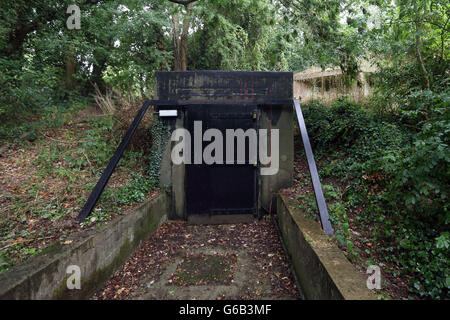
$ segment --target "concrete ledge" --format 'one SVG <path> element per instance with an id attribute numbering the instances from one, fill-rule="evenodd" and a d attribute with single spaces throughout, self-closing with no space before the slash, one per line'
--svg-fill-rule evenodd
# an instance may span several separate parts
<path id="1" fill-rule="evenodd" d="M 14 267 L 0 276 L 0 299 L 87 299 L 98 289 L 100 285 L 110 277 L 117 268 L 121 266 L 142 242 L 148 239 L 151 234 L 157 229 L 162 222 L 166 220 L 169 205 L 166 194 L 163 192 L 149 199 L 137 208 L 122 216 L 118 217 L 99 228 L 75 235 L 72 244 L 54 247 L 52 252 L 37 256 L 24 263 Z M 81 289 L 68 290 L 66 283 L 71 274 L 67 274 L 66 270 L 69 265 L 78 265 L 81 270 Z"/>
<path id="2" fill-rule="evenodd" d="M 197 215 L 188 215 L 187 224 L 200 225 L 224 224 L 250 223 L 255 221 L 258 219 L 252 214 L 232 214 L 216 215 L 201 214 Z"/>
<path id="3" fill-rule="evenodd" d="M 366 279 L 347 259 L 344 254 L 329 238 L 322 230 L 318 223 L 305 217 L 298 207 L 289 203 L 286 197 L 279 194 L 277 204 L 277 217 L 283 240 L 289 255 L 302 291 L 306 299 L 321 300 L 372 300 L 377 298 L 366 286 Z"/>

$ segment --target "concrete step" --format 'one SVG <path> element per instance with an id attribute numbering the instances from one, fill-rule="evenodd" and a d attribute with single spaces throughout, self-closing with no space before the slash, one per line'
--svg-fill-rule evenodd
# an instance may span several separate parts
<path id="1" fill-rule="evenodd" d="M 188 224 L 193 225 L 204 225 L 225 224 L 249 223 L 251 223 L 259 219 L 252 214 L 237 214 L 217 215 L 199 214 L 197 215 L 189 215 L 187 220 Z"/>

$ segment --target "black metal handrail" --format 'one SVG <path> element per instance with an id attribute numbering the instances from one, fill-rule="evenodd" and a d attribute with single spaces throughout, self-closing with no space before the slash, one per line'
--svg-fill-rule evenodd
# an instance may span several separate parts
<path id="1" fill-rule="evenodd" d="M 293 101 L 297 116 L 298 122 L 305 151 L 306 155 L 311 178 L 314 190 L 317 205 L 319 211 L 322 228 L 327 235 L 333 235 L 333 229 L 330 222 L 328 212 L 319 177 L 311 146 L 305 123 L 301 109 L 299 101 L 295 99 Z"/>
<path id="2" fill-rule="evenodd" d="M 114 154 L 93 190 L 92 191 L 77 218 L 78 221 L 82 222 L 89 216 L 101 195 L 107 183 L 123 154 L 127 146 L 134 134 L 139 124 L 150 105 L 158 106 L 162 107 L 167 106 L 174 107 L 174 108 L 194 105 L 205 104 L 212 105 L 216 104 L 220 105 L 227 104 L 234 104 L 257 105 L 270 104 L 277 105 L 290 104 L 292 100 L 271 100 L 262 102 L 258 101 L 210 101 L 188 100 L 179 100 L 175 101 L 165 100 L 146 100 L 137 114 L 133 122 L 127 131 L 123 139 Z"/>
<path id="3" fill-rule="evenodd" d="M 113 172 L 121 158 L 125 150 L 147 110 L 150 105 L 161 106 L 182 106 L 206 103 L 211 104 L 215 102 L 171 101 L 147 100 L 138 112 L 132 123 L 114 154 L 93 190 L 77 218 L 78 221 L 84 221 L 89 215 L 96 204 Z M 308 163 L 311 178 L 314 190 L 316 201 L 318 208 L 322 227 L 326 234 L 333 235 L 333 229 L 330 222 L 328 212 L 316 166 L 304 120 L 299 101 L 297 100 L 278 100 L 280 101 L 251 102 L 249 104 L 262 105 L 281 105 L 293 103 L 296 111 L 299 126 L 304 147 Z M 227 102 L 216 102 L 219 104 L 227 104 Z M 243 103 L 248 103 L 250 102 L 240 102 Z"/>
<path id="4" fill-rule="evenodd" d="M 93 209 L 102 193 L 108 181 L 122 156 L 126 148 L 134 134 L 138 126 L 149 107 L 153 102 L 149 100 L 150 101 L 145 101 L 143 105 L 137 114 L 132 123 L 114 154 L 93 190 L 77 218 L 78 221 L 84 221 L 89 215 Z"/>

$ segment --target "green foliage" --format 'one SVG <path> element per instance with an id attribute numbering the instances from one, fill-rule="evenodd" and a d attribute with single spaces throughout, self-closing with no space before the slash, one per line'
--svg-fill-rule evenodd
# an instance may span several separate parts
<path id="1" fill-rule="evenodd" d="M 30 141 L 37 139 L 40 135 L 40 131 L 45 128 L 47 129 L 56 128 L 64 124 L 73 114 L 86 107 L 86 99 L 75 99 L 69 103 L 64 103 L 52 104 L 45 106 L 44 105 L 39 107 L 39 114 L 37 114 L 33 111 L 20 110 L 20 109 L 13 113 L 7 113 L 4 118 L 0 118 L 0 141 L 11 142 L 18 138 L 22 135 L 26 135 L 26 139 Z"/>
<path id="2" fill-rule="evenodd" d="M 301 202 L 299 206 L 306 214 L 306 216 L 315 220 L 319 219 L 318 218 L 317 211 L 318 210 L 317 205 L 315 198 L 312 194 L 307 195 L 309 196 L 301 195 L 297 195 L 296 198 L 297 200 L 301 200 Z"/>
<path id="3" fill-rule="evenodd" d="M 35 248 L 23 248 L 22 251 L 25 255 L 34 255 L 38 253 L 37 249 Z"/>
<path id="4" fill-rule="evenodd" d="M 5 255 L 4 251 L 0 251 L 0 274 L 6 271 L 9 267 L 13 265 L 12 261 Z"/>
<path id="5" fill-rule="evenodd" d="M 61 145 L 58 141 L 54 141 L 42 148 L 34 164 L 39 168 L 41 175 L 49 175 L 55 172 L 58 176 L 65 177 L 72 181 L 76 178 L 76 174 L 89 166 L 94 166 L 96 170 L 105 166 L 114 152 L 114 148 L 119 142 L 120 136 L 113 136 L 113 126 L 114 122 L 112 117 L 102 117 L 102 118 L 86 120 L 92 128 L 80 133 L 77 137 L 67 137 L 68 141 L 73 139 L 77 139 L 82 142 L 73 148 L 67 149 L 65 145 Z M 67 162 L 67 166 L 59 166 L 58 163 L 62 161 Z"/>
<path id="6" fill-rule="evenodd" d="M 62 205 L 65 199 L 70 193 L 82 190 L 92 190 L 96 181 L 109 161 L 121 139 L 120 131 L 116 130 L 117 123 L 114 117 L 108 116 L 86 118 L 75 123 L 86 128 L 85 130 L 75 131 L 76 135 L 70 131 L 64 136 L 64 140 L 47 140 L 41 137 L 35 142 L 41 144 L 37 156 L 32 164 L 37 170 L 36 174 L 39 178 L 39 182 L 25 183 L 24 189 L 38 204 L 29 208 L 30 214 L 42 218 L 53 220 L 66 218 L 70 214 L 79 209 L 75 207 L 66 208 Z M 143 200 L 148 191 L 155 189 L 156 184 L 146 176 L 134 175 L 130 183 L 114 189 L 106 188 L 93 214 L 98 223 L 109 218 L 111 212 L 118 210 L 118 206 L 132 204 Z M 54 195 L 45 202 L 41 194 L 46 183 L 42 183 L 49 177 L 55 177 L 67 182 L 66 196 Z M 130 150 L 125 153 L 121 162 L 124 168 L 119 165 L 118 170 L 125 170 L 125 175 L 131 174 L 142 164 L 143 152 Z M 41 125 L 46 128 L 57 128 L 65 123 L 73 121 L 73 116 L 62 114 L 58 119 L 45 121 Z M 92 184 L 79 186 L 80 175 L 87 176 L 91 179 Z M 22 210 L 29 204 L 18 202 L 15 210 Z M 79 199 L 79 206 L 83 205 L 87 197 L 82 195 Z"/>
<path id="7" fill-rule="evenodd" d="M 151 180 L 156 182 L 159 186 L 160 177 L 160 173 L 162 157 L 170 137 L 171 132 L 169 127 L 165 125 L 160 118 L 155 119 L 151 129 L 152 145 L 149 156 L 149 163 L 148 174 Z"/>
<path id="8" fill-rule="evenodd" d="M 115 189 L 110 188 L 106 188 L 102 194 L 96 207 L 93 211 L 90 216 L 82 225 L 87 225 L 87 226 L 109 220 L 111 216 L 111 213 L 115 211 L 119 213 L 121 212 L 120 206 L 130 206 L 145 200 L 148 192 L 156 190 L 158 187 L 156 182 L 147 176 L 135 173 L 132 176 L 129 183 L 123 185 L 119 188 Z"/>
<path id="9" fill-rule="evenodd" d="M 381 93 L 388 96 L 396 97 L 399 91 L 404 91 L 420 89 L 433 89 L 434 83 L 438 83 L 448 77 L 447 71 L 449 64 L 448 30 L 449 8 L 448 1 L 440 0 L 435 1 L 423 0 L 412 1 L 408 0 L 402 0 L 393 2 L 385 1 L 378 2 L 379 14 L 384 23 L 380 23 L 369 32 L 371 40 L 369 48 L 374 59 L 380 67 L 384 84 L 380 81 Z M 392 85 L 393 94 L 386 90 L 390 82 Z"/>
<path id="10" fill-rule="evenodd" d="M 215 0 L 211 1 L 198 1 L 193 9 L 196 19 L 194 23 L 195 32 L 189 42 L 189 69 L 246 70 L 287 70 L 287 61 L 284 56 L 287 51 L 286 40 L 289 30 L 275 19 L 279 5 L 264 1 L 232 0 L 233 1 Z"/>
<path id="11" fill-rule="evenodd" d="M 448 243 L 449 226 L 448 191 L 450 152 L 448 147 L 450 124 L 448 115 L 447 94 L 445 89 L 439 93 L 427 92 L 413 92 L 408 104 L 396 111 L 399 117 L 391 117 L 391 121 L 365 110 L 362 106 L 342 101 L 330 107 L 314 103 L 308 105 L 304 112 L 310 135 L 318 156 L 328 155 L 324 167 L 320 173 L 322 178 L 332 176 L 350 184 L 342 196 L 342 203 L 330 202 L 330 217 L 337 230 L 337 236 L 342 244 L 349 238 L 345 208 L 357 205 L 365 209 L 357 219 L 362 223 L 373 224 L 375 240 L 381 248 L 378 254 L 383 256 L 386 261 L 400 264 L 404 275 L 417 275 L 411 285 L 411 291 L 427 297 L 442 298 L 448 295 L 449 254 Z M 411 119 L 415 120 L 416 127 L 409 126 Z"/>
<path id="12" fill-rule="evenodd" d="M 94 65 L 101 61 L 102 67 L 98 77 L 104 79 L 107 84 L 124 93 L 132 92 L 138 95 L 150 96 L 153 92 L 154 81 L 153 74 L 155 70 L 162 70 L 169 69 L 172 56 L 172 52 L 164 49 L 170 45 L 170 37 L 166 36 L 164 30 L 170 29 L 170 19 L 168 14 L 166 1 L 154 1 L 150 4 L 146 1 L 121 1 L 111 3 L 108 12 L 102 16 L 98 13 L 98 19 L 91 19 L 89 27 L 93 38 L 105 39 L 101 48 L 94 48 L 94 60 L 89 61 Z"/>
<path id="13" fill-rule="evenodd" d="M 289 57 L 290 67 L 295 70 L 303 70 L 312 65 L 324 68 L 330 66 L 339 66 L 349 80 L 354 79 L 360 68 L 360 59 L 365 56 L 368 45 L 368 22 L 373 19 L 373 12 L 367 9 L 368 5 L 366 1 L 352 0 L 346 1 L 334 0 L 330 1 L 312 0 L 305 1 L 301 0 L 288 1 L 280 0 L 285 8 L 281 11 L 285 24 L 296 25 L 300 31 L 299 36 L 295 37 L 290 47 L 291 53 Z"/>
<path id="14" fill-rule="evenodd" d="M 2 126 L 0 134 L 1 138 L 13 136 L 18 133 L 4 133 L 11 128 L 10 123 L 21 121 L 28 117 L 33 117 L 39 111 L 44 110 L 44 113 L 49 114 L 45 110 L 61 104 L 64 92 L 61 88 L 60 82 L 62 74 L 61 70 L 53 66 L 34 66 L 30 60 L 24 63 L 23 69 L 20 69 L 21 60 L 13 59 L 5 59 L 0 56 L 0 122 Z"/>
<path id="15" fill-rule="evenodd" d="M 157 181 L 148 178 L 148 177 L 140 175 L 135 175 L 130 183 L 121 187 L 118 191 L 118 200 L 119 204 L 124 205 L 129 205 L 135 203 L 141 202 L 145 199 L 146 195 L 149 191 L 157 189 Z"/>

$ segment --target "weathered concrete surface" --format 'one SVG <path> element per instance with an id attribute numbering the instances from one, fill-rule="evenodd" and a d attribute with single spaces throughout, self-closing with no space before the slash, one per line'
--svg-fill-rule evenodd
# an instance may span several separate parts
<path id="1" fill-rule="evenodd" d="M 274 214 L 276 207 L 276 195 L 279 190 L 291 186 L 293 179 L 294 163 L 294 143 L 293 120 L 293 105 L 284 105 L 282 106 L 266 106 L 262 107 L 260 126 L 261 129 L 267 129 L 269 133 L 271 129 L 275 129 L 279 130 L 279 168 L 277 173 L 273 175 L 260 175 L 259 206 L 269 212 Z M 272 145 L 272 140 L 269 144 Z"/>
<path id="2" fill-rule="evenodd" d="M 255 263 L 251 256 L 244 250 L 233 250 L 231 251 L 218 248 L 205 247 L 200 250 L 188 250 L 183 252 L 195 257 L 200 256 L 202 261 L 196 265 L 191 267 L 189 271 L 193 273 L 209 262 L 207 261 L 214 257 L 223 257 L 231 261 L 228 255 L 233 254 L 236 258 L 236 262 L 230 262 L 229 266 L 234 272 L 229 282 L 219 278 L 214 284 L 196 284 L 195 280 L 199 282 L 206 281 L 208 277 L 201 274 L 194 280 L 181 278 L 184 284 L 179 284 L 174 281 L 168 284 L 168 279 L 171 280 L 175 277 L 180 278 L 178 270 L 181 269 L 186 258 L 182 255 L 175 257 L 174 261 L 166 266 L 165 272 L 158 280 L 153 282 L 151 277 L 147 278 L 147 291 L 136 298 L 140 300 L 161 299 L 167 300 L 176 299 L 184 299 L 215 300 L 218 296 L 227 298 L 232 297 L 240 297 L 246 294 L 251 294 L 257 292 L 261 295 L 261 299 L 284 299 L 289 300 L 297 298 L 288 294 L 284 294 L 277 296 L 272 295 L 274 290 L 271 285 L 268 277 L 258 277 L 257 269 L 253 267 Z M 210 278 L 212 274 L 223 272 L 223 269 L 217 270 L 212 269 L 207 273 Z"/>
<path id="3" fill-rule="evenodd" d="M 93 297 L 95 299 L 216 299 L 300 299 L 291 270 L 279 239 L 275 224 L 268 216 L 263 219 L 250 223 L 218 225 L 190 225 L 185 222 L 169 221 L 163 224 L 153 236 L 117 271 Z"/>
<path id="4" fill-rule="evenodd" d="M 156 98 L 160 100 L 175 101 L 183 100 L 203 102 L 231 102 L 235 103 L 256 102 L 262 102 L 270 100 L 290 100 L 293 96 L 293 74 L 289 72 L 233 71 L 162 71 L 156 73 Z M 293 105 L 263 105 L 257 106 L 260 114 L 258 121 L 258 129 L 279 129 L 279 169 L 277 173 L 272 175 L 262 175 L 258 171 L 258 201 L 257 210 L 262 209 L 273 212 L 276 207 L 276 194 L 279 189 L 290 186 L 292 182 L 294 153 L 293 148 Z M 184 164 L 176 165 L 172 163 L 170 151 L 176 143 L 169 141 L 163 154 L 161 170 L 161 184 L 169 188 L 173 205 L 169 218 L 176 220 L 187 220 L 186 204 L 189 200 L 185 188 L 185 182 L 186 168 Z M 179 109 L 178 118 L 168 118 L 164 120 L 171 129 L 187 127 L 186 112 L 195 105 Z M 172 109 L 169 105 L 160 109 Z M 269 144 L 271 149 L 272 140 Z M 212 220 L 216 219 L 215 215 Z"/>
<path id="5" fill-rule="evenodd" d="M 151 235 L 166 218 L 167 212 L 169 211 L 166 193 L 160 193 L 145 202 L 137 208 L 109 222 L 100 228 L 79 234 L 72 239 L 72 243 L 59 248 L 51 253 L 36 257 L 25 263 L 15 267 L 0 276 L 0 299 L 84 299 L 89 297 L 116 269 L 122 265 L 141 243 Z M 65 273 L 69 265 L 78 265 L 81 270 L 81 289 L 68 290 L 66 283 L 70 274 Z"/>
<path id="6" fill-rule="evenodd" d="M 185 208 L 186 204 L 185 197 L 185 165 L 184 163 L 177 165 L 172 162 L 171 155 L 173 148 L 179 141 L 173 141 L 169 138 L 161 151 L 162 156 L 161 157 L 160 177 L 159 178 L 160 184 L 169 194 L 169 198 L 172 204 L 170 212 L 168 214 L 168 219 L 173 220 L 186 220 L 186 212 Z M 171 133 L 176 129 L 184 127 L 184 120 L 185 116 L 183 110 L 180 110 L 177 118 L 173 118 L 163 119 L 164 124 L 168 127 Z"/>
<path id="7" fill-rule="evenodd" d="M 377 299 L 375 295 L 366 287 L 366 278 L 356 270 L 346 258 L 343 253 L 329 238 L 323 231 L 318 223 L 305 217 L 298 207 L 290 204 L 283 195 L 279 195 L 277 205 L 277 216 L 284 243 L 289 255 L 302 291 L 306 299 L 363 300 Z"/>
<path id="8" fill-rule="evenodd" d="M 189 215 L 187 220 L 189 224 L 227 224 L 246 223 L 253 222 L 257 219 L 255 216 L 248 214 L 244 214 L 222 215 L 206 215 Z"/>
<path id="9" fill-rule="evenodd" d="M 289 72 L 242 71 L 221 71 L 209 70 L 207 71 L 160 71 L 155 73 L 156 79 L 156 94 L 158 99 L 172 101 L 182 100 L 197 101 L 253 101 L 276 100 L 291 99 L 293 92 L 293 74 Z"/>

